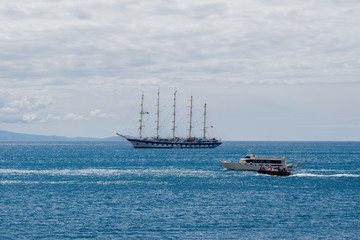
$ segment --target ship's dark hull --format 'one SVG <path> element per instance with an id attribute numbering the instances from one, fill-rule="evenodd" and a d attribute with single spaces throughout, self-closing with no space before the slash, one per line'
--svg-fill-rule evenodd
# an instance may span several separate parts
<path id="1" fill-rule="evenodd" d="M 291 175 L 291 172 L 287 171 L 269 171 L 259 170 L 256 172 L 263 174 L 273 175 L 280 176 L 287 176 Z"/>
<path id="2" fill-rule="evenodd" d="M 217 141 L 207 142 L 199 141 L 191 142 L 171 141 L 173 140 L 165 141 L 147 140 L 133 139 L 127 138 L 128 141 L 132 144 L 134 148 L 214 148 L 220 145 L 221 145 L 222 142 Z"/>

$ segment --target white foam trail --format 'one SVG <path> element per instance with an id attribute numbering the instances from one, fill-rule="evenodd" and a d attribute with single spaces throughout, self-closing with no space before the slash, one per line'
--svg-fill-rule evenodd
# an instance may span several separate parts
<path id="1" fill-rule="evenodd" d="M 0 180 L 0 184 L 39 184 L 43 183 L 50 184 L 72 184 L 76 182 L 72 181 L 41 181 L 28 181 L 12 180 L 2 180 L 1 182 Z"/>
<path id="2" fill-rule="evenodd" d="M 12 180 L 2 180 L 1 182 L 0 180 L 0 184 L 18 184 L 23 182 L 24 181 Z"/>
<path id="3" fill-rule="evenodd" d="M 57 170 L 59 169 L 47 170 L 28 170 L 8 169 L 0 169 L 0 174 L 21 175 L 112 175 L 121 174 L 120 170 L 98 169 L 83 169 L 77 170 L 67 169 Z"/>
<path id="4" fill-rule="evenodd" d="M 150 184 L 152 185 L 157 184 L 162 185 L 167 184 L 167 182 L 163 182 L 145 181 L 88 181 L 82 182 L 84 181 L 79 182 L 73 181 L 30 181 L 10 180 L 2 180 L 1 182 L 0 180 L 0 184 L 6 185 L 15 184 L 73 184 L 82 185 L 89 184 L 108 185 L 113 184 L 118 185 L 137 184 Z"/>
<path id="5" fill-rule="evenodd" d="M 331 174 L 327 175 L 321 174 L 305 173 L 295 173 L 297 174 L 293 174 L 292 176 L 297 177 L 360 177 L 360 175 L 358 174 Z"/>
<path id="6" fill-rule="evenodd" d="M 360 170 L 360 169 L 345 170 L 337 169 L 307 169 L 305 170 L 301 170 L 302 172 L 306 171 L 307 172 L 339 172 L 343 173 L 350 172 L 359 172 Z"/>
<path id="7" fill-rule="evenodd" d="M 187 169 L 128 169 L 124 170 L 110 169 L 68 169 L 36 170 L 31 170 L 9 169 L 0 169 L 0 175 L 36 175 L 67 176 L 109 176 L 132 175 L 144 175 L 166 176 L 170 175 L 179 176 L 190 176 L 203 177 L 214 176 L 216 172 L 212 171 L 195 170 Z"/>

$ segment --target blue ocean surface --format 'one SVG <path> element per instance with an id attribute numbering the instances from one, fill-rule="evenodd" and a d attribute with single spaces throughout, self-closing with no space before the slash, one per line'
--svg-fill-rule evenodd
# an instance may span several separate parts
<path id="1" fill-rule="evenodd" d="M 224 142 L 220 147 L 213 149 L 134 149 L 128 142 L 0 142 L 0 239 L 209 239 L 360 239 L 360 142 Z M 309 159 L 308 163 L 296 169 L 292 176 L 284 177 L 263 175 L 252 172 L 225 170 L 218 162 L 223 159 L 236 162 L 247 153 L 250 148 L 253 154 L 285 156 L 289 163 Z"/>

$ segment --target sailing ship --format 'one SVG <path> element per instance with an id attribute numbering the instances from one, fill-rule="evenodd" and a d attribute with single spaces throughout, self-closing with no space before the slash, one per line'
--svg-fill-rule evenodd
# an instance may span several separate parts
<path id="1" fill-rule="evenodd" d="M 206 138 L 206 102 L 204 105 L 204 111 L 203 130 L 202 128 L 203 136 L 202 138 L 192 136 L 192 131 L 193 127 L 192 122 L 192 112 L 193 98 L 191 95 L 190 102 L 190 111 L 189 132 L 188 137 L 178 137 L 175 135 L 176 121 L 176 95 L 177 91 L 174 91 L 173 116 L 172 138 L 164 138 L 159 136 L 159 120 L 160 110 L 159 112 L 160 103 L 159 98 L 160 94 L 158 89 L 157 105 L 156 124 L 156 135 L 152 137 L 142 137 L 143 123 L 143 116 L 144 112 L 143 105 L 144 96 L 142 93 L 141 102 L 139 134 L 139 138 L 130 137 L 117 133 L 117 135 L 122 137 L 129 141 L 133 146 L 135 148 L 214 148 L 222 144 L 221 140 L 214 138 Z"/>

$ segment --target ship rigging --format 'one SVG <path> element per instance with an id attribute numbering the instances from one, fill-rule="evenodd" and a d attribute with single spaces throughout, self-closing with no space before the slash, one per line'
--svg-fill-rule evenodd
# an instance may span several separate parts
<path id="1" fill-rule="evenodd" d="M 116 134 L 128 140 L 132 144 L 134 148 L 214 148 L 222 144 L 221 140 L 214 138 L 206 138 L 206 103 L 204 104 L 203 125 L 203 137 L 201 138 L 193 137 L 192 134 L 193 124 L 192 120 L 193 114 L 193 99 L 192 95 L 190 99 L 189 114 L 189 120 L 188 137 L 177 137 L 175 133 L 176 125 L 176 95 L 177 91 L 175 89 L 173 100 L 173 117 L 172 138 L 161 138 L 159 135 L 159 131 L 160 127 L 159 123 L 160 115 L 160 92 L 159 89 L 157 93 L 156 118 L 156 135 L 153 137 L 149 137 L 143 138 L 142 133 L 143 128 L 144 102 L 144 95 L 142 92 L 141 100 L 139 126 L 139 138 L 129 137 L 118 133 Z"/>

